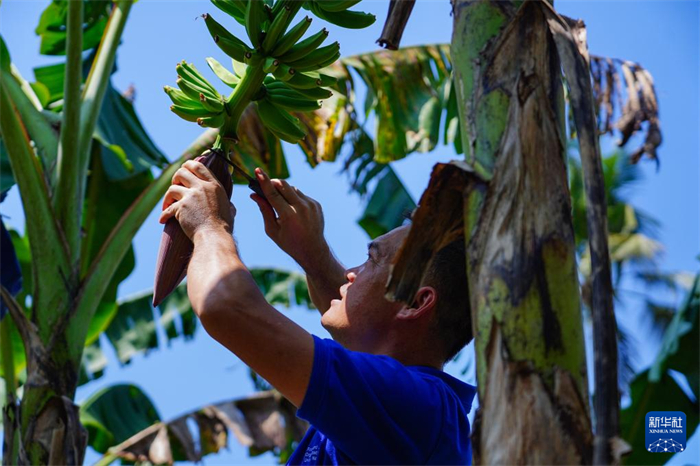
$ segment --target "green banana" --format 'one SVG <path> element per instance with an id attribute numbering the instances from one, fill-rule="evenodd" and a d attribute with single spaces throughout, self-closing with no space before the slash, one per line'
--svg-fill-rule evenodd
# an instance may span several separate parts
<path id="1" fill-rule="evenodd" d="M 293 62 L 297 60 L 302 59 L 317 49 L 325 40 L 328 37 L 329 33 L 327 29 L 323 28 L 321 31 L 300 42 L 293 46 L 290 50 L 280 57 L 283 62 L 288 63 Z"/>
<path id="2" fill-rule="evenodd" d="M 307 75 L 321 80 L 321 87 L 329 87 L 333 86 L 337 84 L 337 78 L 326 74 L 310 71 L 312 72 L 306 72 Z"/>
<path id="3" fill-rule="evenodd" d="M 224 112 L 216 115 L 205 117 L 201 117 L 196 120 L 197 124 L 202 127 L 217 128 L 223 126 L 225 121 L 225 117 Z"/>
<path id="4" fill-rule="evenodd" d="M 223 66 L 217 60 L 212 57 L 207 57 L 206 59 L 207 63 L 210 68 L 217 76 L 223 82 L 228 86 L 235 89 L 235 88 L 240 81 L 240 79 Z"/>
<path id="5" fill-rule="evenodd" d="M 204 21 L 211 36 L 222 51 L 233 58 L 236 58 L 242 60 L 243 55 L 250 50 L 250 47 L 231 33 L 219 23 L 209 14 L 203 14 Z"/>
<path id="6" fill-rule="evenodd" d="M 232 65 L 234 73 L 237 77 L 241 79 L 245 76 L 247 68 L 247 66 L 241 59 L 240 61 L 233 59 L 232 61 Z"/>
<path id="7" fill-rule="evenodd" d="M 208 99 L 205 95 L 200 93 L 199 100 L 203 107 L 211 112 L 218 113 L 222 112 L 224 109 L 223 102 L 218 99 Z"/>
<path id="8" fill-rule="evenodd" d="M 281 86 L 266 86 L 268 89 L 268 93 L 272 94 L 281 95 L 294 98 L 305 98 L 315 100 L 323 100 L 332 97 L 332 91 L 318 87 L 310 89 L 293 89 L 284 84 Z"/>
<path id="9" fill-rule="evenodd" d="M 283 94 L 271 93 L 269 91 L 265 98 L 271 103 L 288 110 L 297 111 L 311 111 L 319 109 L 321 106 L 318 101 L 304 98 L 295 98 Z"/>
<path id="10" fill-rule="evenodd" d="M 312 0 L 305 3 L 316 16 L 338 26 L 351 29 L 361 29 L 369 26 L 375 22 L 376 18 L 373 14 L 349 10 L 334 12 L 325 10 L 318 4 L 321 2 Z"/>
<path id="11" fill-rule="evenodd" d="M 306 16 L 283 36 L 279 40 L 270 54 L 271 56 L 278 57 L 284 54 L 294 46 L 309 28 L 312 22 L 312 17 Z"/>
<path id="12" fill-rule="evenodd" d="M 295 70 L 284 64 L 279 64 L 279 66 L 274 70 L 273 74 L 275 78 L 281 81 L 288 81 L 293 77 L 296 72 Z"/>
<path id="13" fill-rule="evenodd" d="M 340 57 L 340 52 L 338 51 L 333 55 L 328 57 L 328 58 L 313 65 L 305 66 L 301 66 L 296 69 L 301 72 L 305 72 L 322 69 L 332 64 L 337 61 Z"/>
<path id="14" fill-rule="evenodd" d="M 352 7 L 360 2 L 362 0 L 317 0 L 318 5 L 324 10 L 328 12 L 337 12 L 344 11 Z"/>
<path id="15" fill-rule="evenodd" d="M 173 104 L 180 106 L 187 107 L 196 107 L 201 106 L 199 102 L 192 99 L 183 92 L 182 91 L 169 86 L 164 86 L 164 90 L 171 100 Z"/>
<path id="16" fill-rule="evenodd" d="M 264 99 L 256 102 L 258 109 L 258 113 L 264 124 L 283 140 L 294 143 L 305 137 L 306 134 L 299 124 L 298 119 L 289 115 L 287 111 L 280 109 L 275 105 Z"/>
<path id="17" fill-rule="evenodd" d="M 280 60 L 273 58 L 275 57 L 267 57 L 263 65 L 263 70 L 267 73 L 272 73 L 278 68 L 280 64 Z"/>
<path id="18" fill-rule="evenodd" d="M 245 26 L 247 34 L 254 48 L 257 48 L 261 46 L 260 36 L 263 29 L 263 25 L 267 17 L 267 13 L 266 8 L 269 8 L 260 0 L 248 0 L 247 5 L 245 19 Z"/>
<path id="19" fill-rule="evenodd" d="M 194 85 L 205 90 L 213 95 L 217 95 L 217 91 L 201 74 L 194 65 L 183 60 L 183 61 L 176 65 L 176 71 L 180 77 Z"/>
<path id="20" fill-rule="evenodd" d="M 170 108 L 174 113 L 183 119 L 192 122 L 196 122 L 198 118 L 215 116 L 214 114 L 201 107 L 199 108 L 186 107 L 177 105 L 171 105 Z"/>
<path id="21" fill-rule="evenodd" d="M 273 49 L 285 30 L 291 15 L 291 8 L 286 4 L 276 15 L 266 33 L 262 43 L 262 48 L 265 53 L 269 53 Z"/>
<path id="22" fill-rule="evenodd" d="M 285 63 L 298 71 L 312 71 L 324 67 L 326 63 L 330 64 L 338 58 L 340 53 L 338 41 L 324 47 L 319 48 L 305 56 L 305 57 L 292 62 L 284 61 Z"/>
<path id="23" fill-rule="evenodd" d="M 208 90 L 201 87 L 200 86 L 182 78 L 177 78 L 176 83 L 181 90 L 191 99 L 199 101 L 199 95 L 202 94 L 206 97 L 213 100 L 217 100 L 219 97 L 218 93 L 213 93 Z"/>
<path id="24" fill-rule="evenodd" d="M 285 83 L 290 87 L 297 89 L 309 89 L 319 87 L 321 86 L 321 80 L 309 76 L 302 73 L 296 73 Z"/>
<path id="25" fill-rule="evenodd" d="M 210 0 L 215 6 L 235 19 L 239 23 L 244 26 L 245 22 L 245 5 L 243 0 Z"/>
<path id="26" fill-rule="evenodd" d="M 319 87 L 315 87 L 317 88 L 305 89 L 298 88 L 292 89 L 297 93 L 310 99 L 323 100 L 332 97 L 332 91 Z"/>

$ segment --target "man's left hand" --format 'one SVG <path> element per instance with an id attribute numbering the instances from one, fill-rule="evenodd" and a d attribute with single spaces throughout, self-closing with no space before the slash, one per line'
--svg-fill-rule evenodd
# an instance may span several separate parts
<path id="1" fill-rule="evenodd" d="M 190 160 L 184 163 L 172 177 L 172 184 L 165 194 L 163 205 L 163 210 L 158 221 L 163 224 L 167 222 L 169 218 L 175 217 L 186 234 L 193 242 L 196 234 L 211 230 L 219 230 L 223 228 L 231 234 L 233 230 L 233 225 L 236 211 L 234 206 L 230 202 L 222 185 L 205 165 L 198 161 Z"/>

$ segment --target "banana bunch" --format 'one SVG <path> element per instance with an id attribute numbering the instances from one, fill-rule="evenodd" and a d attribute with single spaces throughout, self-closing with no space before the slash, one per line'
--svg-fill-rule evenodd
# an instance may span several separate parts
<path id="1" fill-rule="evenodd" d="M 176 65 L 178 76 L 176 83 L 179 89 L 164 85 L 164 90 L 173 103 L 170 108 L 175 114 L 187 121 L 196 122 L 203 127 L 217 128 L 223 125 L 226 115 L 226 105 L 223 98 L 209 82 L 198 71 L 193 64 L 182 61 Z"/>
<path id="2" fill-rule="evenodd" d="M 184 62 L 177 65 L 179 90 L 166 85 L 165 89 L 173 103 L 171 110 L 185 120 L 196 122 L 202 126 L 221 128 L 220 137 L 225 141 L 237 142 L 236 130 L 242 113 L 251 102 L 256 103 L 260 117 L 268 128 L 280 139 L 295 143 L 305 136 L 305 130 L 291 112 L 311 111 L 320 108 L 319 101 L 333 95 L 327 88 L 336 85 L 335 78 L 318 72 L 340 58 L 340 44 L 336 42 L 325 45 L 329 32 L 324 28 L 304 38 L 311 25 L 313 18 L 306 16 L 295 22 L 295 17 L 303 6 L 317 17 L 342 27 L 361 28 L 369 26 L 375 19 L 374 15 L 348 10 L 361 0 L 211 0 L 216 7 L 234 19 L 245 28 L 247 40 L 243 40 L 233 34 L 209 14 L 202 15 L 207 29 L 217 46 L 233 60 L 233 73 L 213 58 L 206 59 L 210 68 L 233 92 L 226 98 L 222 97 L 210 83 L 192 65 Z"/>

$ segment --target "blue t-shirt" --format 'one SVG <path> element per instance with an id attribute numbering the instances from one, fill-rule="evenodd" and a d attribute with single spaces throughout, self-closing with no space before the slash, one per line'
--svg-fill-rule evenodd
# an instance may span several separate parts
<path id="1" fill-rule="evenodd" d="M 349 351 L 333 341 L 314 336 L 314 359 L 311 377 L 304 400 L 296 415 L 310 422 L 311 426 L 287 463 L 291 465 L 390 464 L 434 464 L 471 465 L 470 425 L 467 417 L 475 394 L 475 387 L 460 381 L 440 370 L 424 366 L 405 366 L 390 357 Z"/>

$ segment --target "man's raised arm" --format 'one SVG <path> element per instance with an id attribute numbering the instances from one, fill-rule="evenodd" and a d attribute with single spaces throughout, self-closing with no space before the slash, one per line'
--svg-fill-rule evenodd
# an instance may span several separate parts
<path id="1" fill-rule="evenodd" d="M 314 342 L 311 335 L 267 303 L 248 270 L 242 262 L 232 237 L 235 209 L 230 203 L 222 186 L 204 165 L 195 161 L 188 161 L 173 175 L 173 184 L 166 193 L 160 223 L 166 223 L 169 218 L 175 217 L 184 231 L 194 244 L 194 250 L 188 266 L 188 295 L 194 311 L 208 333 L 264 378 L 294 404 L 300 406 L 304 398 L 313 366 Z"/>
<path id="2" fill-rule="evenodd" d="M 323 235 L 324 219 L 320 204 L 283 180 L 271 179 L 261 169 L 256 169 L 256 176 L 268 201 L 255 194 L 250 197 L 258 204 L 264 220 L 266 234 L 284 251 L 292 257 L 306 272 L 310 296 L 314 304 L 322 314 L 329 308 L 331 299 L 340 299 L 339 288 L 347 281 L 344 268 L 334 256 Z"/>

